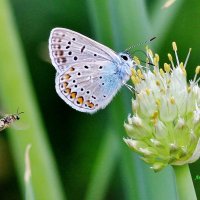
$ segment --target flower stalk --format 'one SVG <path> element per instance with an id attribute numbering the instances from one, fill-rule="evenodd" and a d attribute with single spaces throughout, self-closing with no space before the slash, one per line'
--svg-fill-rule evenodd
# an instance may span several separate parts
<path id="1" fill-rule="evenodd" d="M 193 184 L 190 172 L 189 167 L 188 165 L 185 165 L 181 166 L 173 166 L 173 167 L 175 174 L 176 180 L 177 192 L 180 200 L 189 200 L 187 199 L 193 200 L 197 200 L 197 199 Z"/>

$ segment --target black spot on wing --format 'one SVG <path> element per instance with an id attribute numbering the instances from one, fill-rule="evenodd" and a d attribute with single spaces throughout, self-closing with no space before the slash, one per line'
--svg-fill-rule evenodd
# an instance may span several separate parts
<path id="1" fill-rule="evenodd" d="M 85 44 L 81 49 L 81 52 L 82 54 L 85 48 Z"/>

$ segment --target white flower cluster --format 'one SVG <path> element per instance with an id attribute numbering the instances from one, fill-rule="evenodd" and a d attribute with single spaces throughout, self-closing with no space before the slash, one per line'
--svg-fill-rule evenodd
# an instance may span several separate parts
<path id="1" fill-rule="evenodd" d="M 165 63 L 163 68 L 159 68 L 159 57 L 156 53 L 154 56 L 151 50 L 147 48 L 147 53 L 149 61 L 154 64 L 146 69 L 137 61 L 140 69 L 132 71 L 132 79 L 135 90 L 135 99 L 132 100 L 133 116 L 128 115 L 128 122 L 124 124 L 126 130 L 129 138 L 125 139 L 124 140 L 131 149 L 139 153 L 144 161 L 150 164 L 155 171 L 159 171 L 168 164 L 173 165 L 182 165 L 196 161 L 200 156 L 200 90 L 197 77 L 200 72 L 200 65 L 196 69 L 194 79 L 187 84 L 187 79 L 186 66 L 190 53 L 191 49 L 190 49 L 187 57 L 185 63 L 179 62 L 176 43 L 174 41 L 172 45 L 176 58 L 176 64 L 174 64 L 171 54 L 167 54 L 171 64 Z M 152 67 L 152 71 L 148 69 Z"/>

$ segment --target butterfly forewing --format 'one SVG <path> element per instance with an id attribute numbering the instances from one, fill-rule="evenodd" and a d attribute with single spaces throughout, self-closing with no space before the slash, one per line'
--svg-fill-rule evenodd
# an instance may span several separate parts
<path id="1" fill-rule="evenodd" d="M 83 35 L 68 29 L 58 28 L 54 28 L 51 32 L 49 40 L 49 46 L 50 56 L 53 64 L 55 68 L 59 71 L 61 71 L 69 67 L 70 67 L 71 64 L 75 63 L 88 62 L 101 61 L 120 62 L 118 55 L 112 50 L 109 48 L 91 39 L 90 39 Z"/>

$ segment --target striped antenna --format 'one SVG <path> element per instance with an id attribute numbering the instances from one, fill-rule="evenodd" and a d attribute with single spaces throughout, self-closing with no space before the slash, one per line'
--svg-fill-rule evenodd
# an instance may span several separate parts
<path id="1" fill-rule="evenodd" d="M 149 39 L 144 42 L 141 42 L 135 45 L 133 45 L 126 49 L 125 52 L 129 51 L 129 50 L 138 46 L 146 44 L 154 40 L 155 39 L 157 38 L 155 37 L 153 37 Z"/>

